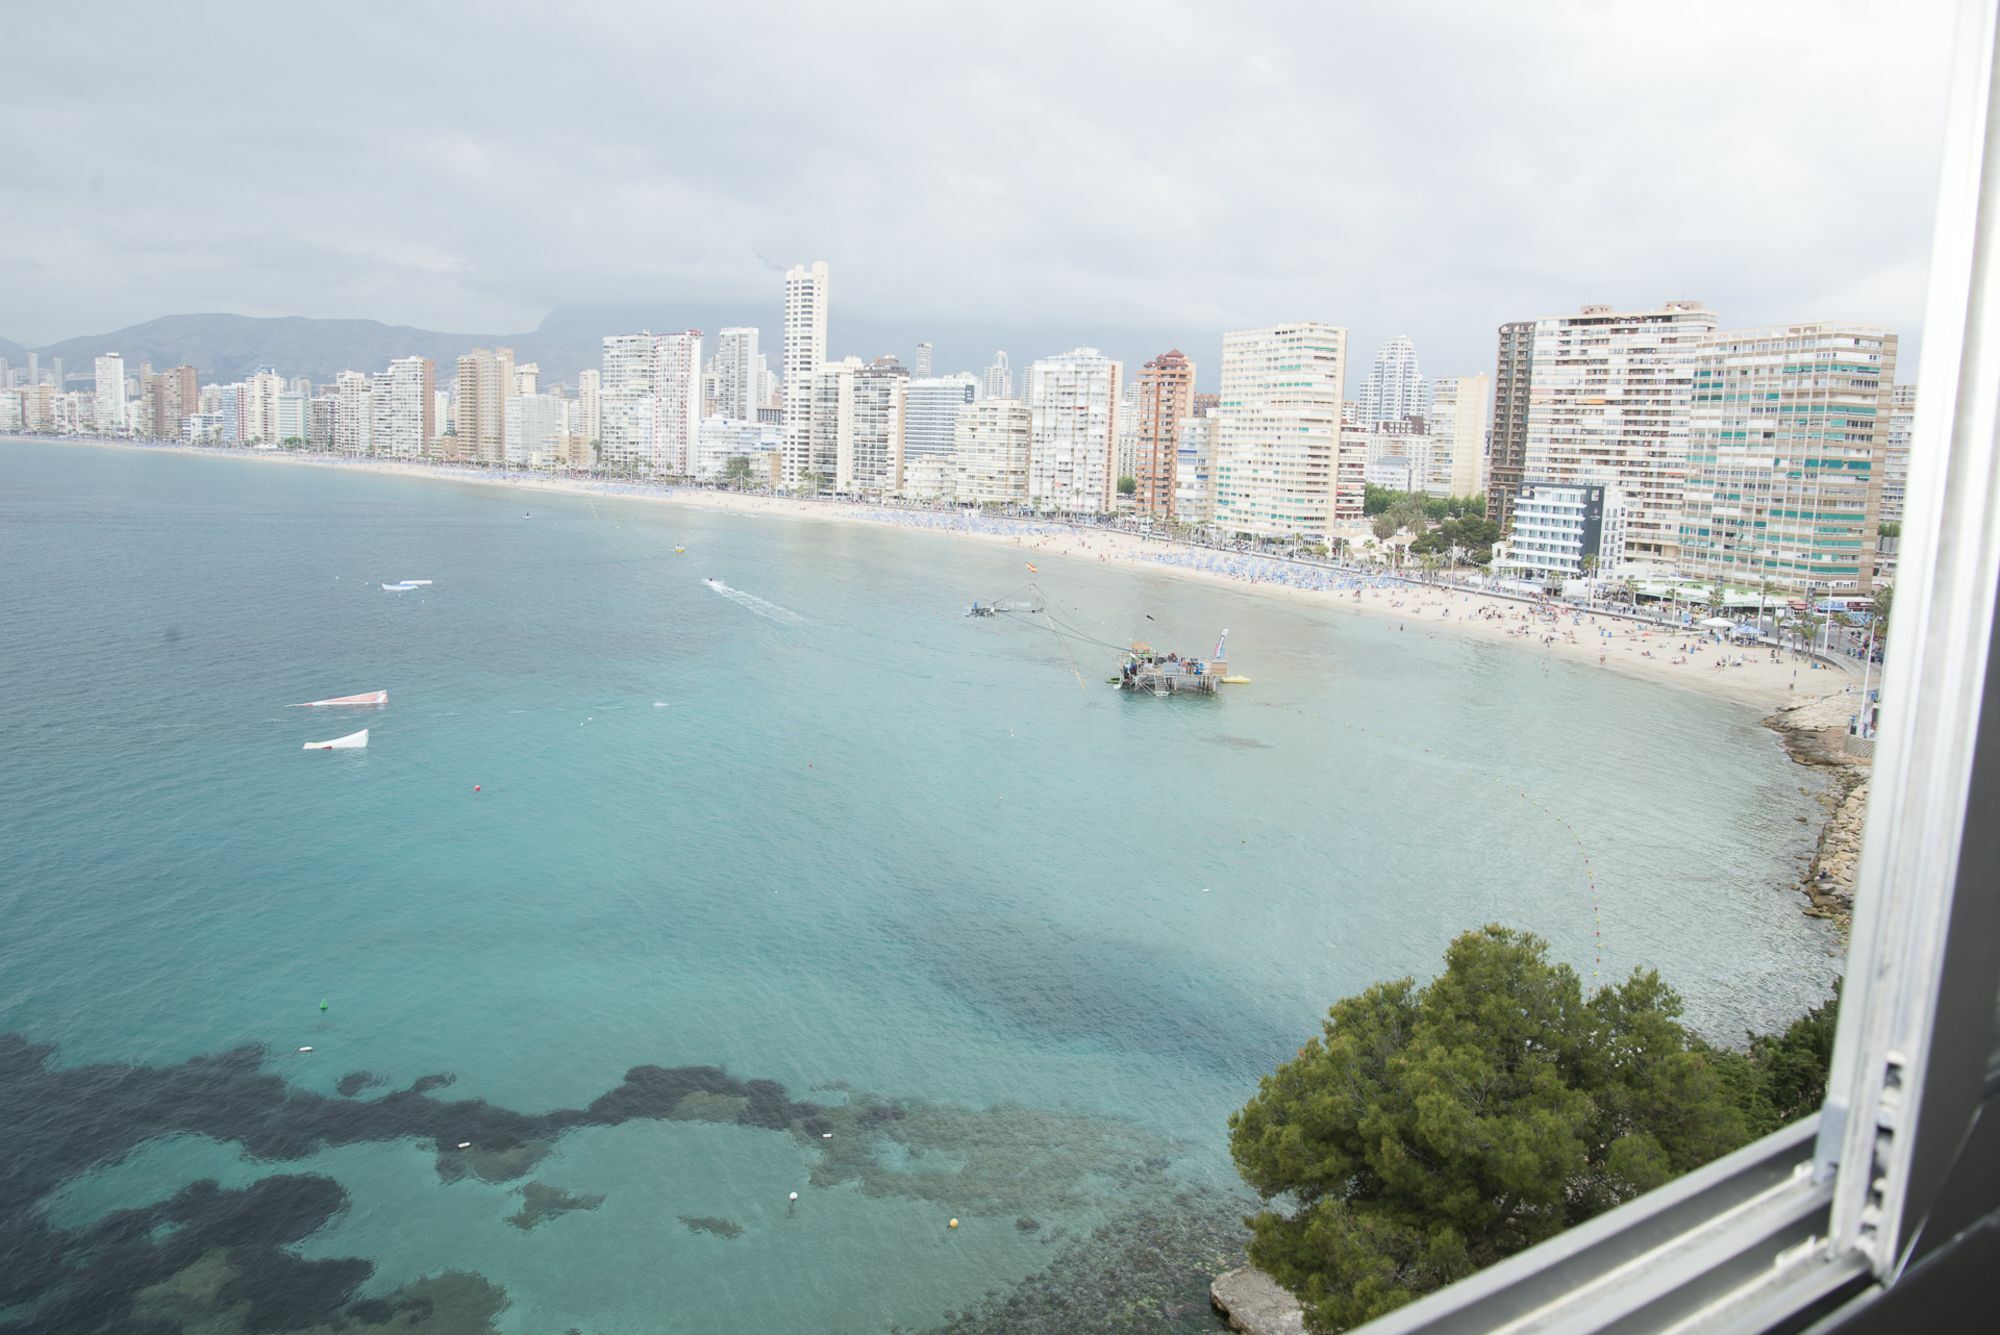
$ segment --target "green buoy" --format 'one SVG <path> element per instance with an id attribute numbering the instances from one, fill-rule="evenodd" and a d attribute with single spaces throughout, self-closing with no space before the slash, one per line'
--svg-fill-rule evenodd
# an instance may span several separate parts
<path id="1" fill-rule="evenodd" d="M 328 1011 L 328 1002 L 324 997 L 318 1008 L 323 1012 Z"/>

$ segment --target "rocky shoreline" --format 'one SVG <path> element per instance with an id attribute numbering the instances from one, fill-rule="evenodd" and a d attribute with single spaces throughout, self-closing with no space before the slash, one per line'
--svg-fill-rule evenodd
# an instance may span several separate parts
<path id="1" fill-rule="evenodd" d="M 1776 733 L 1793 761 L 1824 770 L 1828 783 L 1819 800 L 1827 814 L 1805 876 L 1797 887 L 1808 901 L 1806 916 L 1830 919 L 1845 933 L 1850 923 L 1869 785 L 1869 761 L 1847 753 L 1845 742 L 1849 718 L 1861 704 L 1858 695 L 1835 693 L 1785 705 L 1762 721 Z"/>

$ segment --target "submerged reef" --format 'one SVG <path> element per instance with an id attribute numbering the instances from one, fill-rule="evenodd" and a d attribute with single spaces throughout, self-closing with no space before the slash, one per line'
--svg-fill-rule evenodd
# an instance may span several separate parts
<path id="1" fill-rule="evenodd" d="M 480 1276 L 449 1271 L 376 1298 L 356 1297 L 375 1265 L 364 1258 L 303 1259 L 286 1250 L 347 1208 L 347 1192 L 330 1177 L 279 1173 L 233 1191 L 203 1180 L 145 1208 L 116 1212 L 75 1230 L 52 1225 L 43 1204 L 65 1182 L 118 1161 L 154 1137 L 189 1134 L 241 1145 L 252 1158 L 293 1161 L 332 1146 L 414 1139 L 431 1143 L 440 1182 L 508 1183 L 529 1176 L 569 1130 L 643 1120 L 716 1123 L 769 1130 L 815 1153 L 811 1184 L 934 1201 L 955 1215 L 987 1216 L 1033 1230 L 1031 1213 L 1105 1213 L 1173 1196 L 1172 1142 L 1120 1119 L 1007 1104 L 977 1108 L 842 1089 L 827 1103 L 794 1100 L 777 1081 L 738 1078 L 714 1066 L 637 1066 L 587 1106 L 529 1114 L 476 1099 L 438 1098 L 453 1077 L 433 1074 L 374 1098 L 353 1097 L 379 1080 L 363 1071 L 341 1079 L 338 1097 L 296 1088 L 264 1068 L 265 1050 L 246 1046 L 164 1067 L 117 1064 L 54 1067 L 52 1047 L 0 1034 L 0 1312 L 0 1335 L 83 1330 L 261 1335 L 266 1331 L 486 1333 L 508 1301 L 503 1289 Z M 1060 1229 L 1042 1237 L 1065 1248 L 1047 1272 L 990 1314 L 954 1314 L 953 1331 L 1032 1329 L 1026 1325 L 962 1325 L 1025 1309 L 1059 1315 L 1043 1289 L 1062 1268 L 1114 1263 L 1130 1276 L 1091 1281 L 1126 1307 L 1178 1314 L 1183 1290 L 1214 1241 L 1208 1224 L 1178 1223 L 1181 1207 L 1161 1205 L 1130 1233 L 1067 1243 Z M 605 1198 L 529 1181 L 510 1223 L 526 1231 L 570 1211 L 595 1209 Z M 743 1228 L 724 1218 L 682 1216 L 690 1231 L 734 1239 Z M 1238 1237 L 1242 1201 L 1217 1214 Z"/>

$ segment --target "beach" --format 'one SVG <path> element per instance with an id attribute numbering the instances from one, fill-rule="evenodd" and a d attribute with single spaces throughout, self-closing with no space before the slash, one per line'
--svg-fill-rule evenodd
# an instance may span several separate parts
<path id="1" fill-rule="evenodd" d="M 1259 596 L 1294 599 L 1370 617 L 1393 619 L 1407 634 L 1467 636 L 1709 695 L 1767 712 L 1805 698 L 1860 693 L 1860 672 L 1765 646 L 1725 646 L 1704 635 L 1566 607 L 1537 608 L 1516 597 L 1406 581 L 1388 575 L 1228 554 L 1172 540 L 1042 520 L 1006 519 L 947 510 L 915 509 L 674 485 L 637 483 L 376 459 L 341 459 L 281 452 L 81 440 L 69 443 L 443 480 L 522 491 L 605 496 L 781 520 L 871 524 L 1014 547 L 1027 556 L 1130 565 L 1197 580 L 1234 585 Z"/>

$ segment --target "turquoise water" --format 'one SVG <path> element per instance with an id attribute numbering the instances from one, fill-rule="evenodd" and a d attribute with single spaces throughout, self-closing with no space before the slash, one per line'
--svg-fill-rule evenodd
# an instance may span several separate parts
<path id="1" fill-rule="evenodd" d="M 1778 1024 L 1820 999 L 1837 967 L 1832 939 L 1786 893 L 1812 834 L 1814 784 L 1743 708 L 1490 645 L 1162 575 L 1038 555 L 1041 584 L 1065 619 L 1105 639 L 1204 650 L 1226 624 L 1233 666 L 1255 682 L 1219 701 L 1130 699 L 1102 684 L 1114 655 L 1020 620 L 963 618 L 968 600 L 1010 595 L 1028 580 L 1019 552 L 939 534 L 177 455 L 0 442 L 0 1030 L 47 1045 L 45 1106 L 0 1119 L 0 1159 L 104 1102 L 53 1077 L 102 1065 L 106 1090 L 200 1056 L 261 1044 L 251 1066 L 197 1082 L 221 1112 L 143 1125 L 65 1158 L 31 1216 L 63 1230 L 163 1200 L 198 1178 L 242 1188 L 276 1174 L 327 1174 L 345 1195 L 292 1252 L 371 1261 L 363 1296 L 455 1269 L 505 1288 L 504 1331 L 663 1329 L 663 1313 L 712 1331 L 917 1329 L 1023 1278 L 1093 1226 L 1197 1186 L 1232 1191 L 1223 1122 L 1335 999 L 1384 977 L 1431 973 L 1450 936 L 1492 919 L 1537 931 L 1587 977 L 1658 966 L 1711 1035 Z M 554 1125 L 644 1067 L 717 1067 L 829 1112 L 834 1139 L 702 1113 Z M 452 1146 L 438 1100 L 484 1132 L 491 1109 L 540 1118 L 531 1169 L 456 1177 L 433 1139 L 339 1121 L 403 1109 Z M 289 1102 L 258 1125 L 313 1117 L 317 1140 L 280 1154 L 244 1129 L 252 1088 Z M 528 1227 L 511 1224 L 529 1180 L 604 1200 Z M 381 687 L 390 705 L 350 714 L 285 705 Z M 367 751 L 303 754 L 300 744 L 367 725 Z M 357 1109 L 434 1072 L 454 1077 L 433 1095 Z M 730 1220 L 739 1236 L 689 1229 L 680 1218 Z"/>

